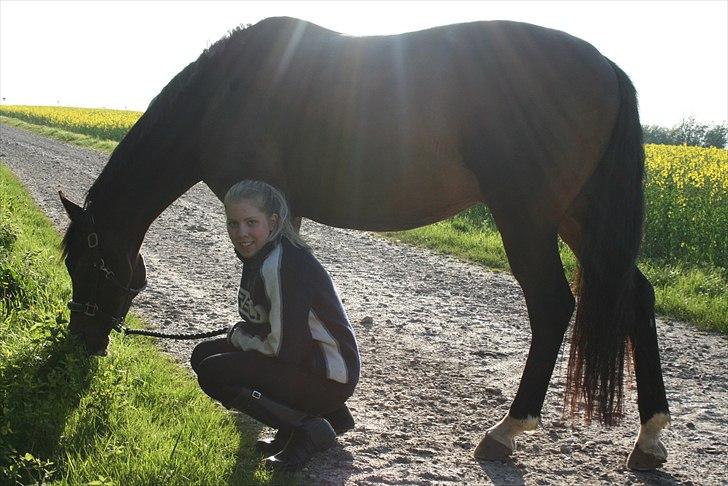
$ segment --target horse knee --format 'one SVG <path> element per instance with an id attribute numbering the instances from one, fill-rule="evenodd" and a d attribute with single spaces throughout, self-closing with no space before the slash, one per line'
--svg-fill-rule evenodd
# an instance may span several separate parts
<path id="1" fill-rule="evenodd" d="M 563 335 L 568 327 L 571 318 L 576 307 L 576 300 L 571 291 L 568 291 L 562 298 L 559 309 L 557 313 L 558 317 L 557 318 L 560 324 L 559 331 Z"/>

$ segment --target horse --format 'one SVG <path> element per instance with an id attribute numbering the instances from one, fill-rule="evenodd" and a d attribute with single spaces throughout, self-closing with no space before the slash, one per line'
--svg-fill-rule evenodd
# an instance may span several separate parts
<path id="1" fill-rule="evenodd" d="M 565 403 L 572 413 L 610 425 L 623 418 L 624 360 L 633 359 L 641 429 L 627 462 L 629 468 L 647 470 L 659 467 L 668 456 L 659 434 L 671 421 L 661 370 L 655 322 L 653 287 L 636 266 L 644 217 L 644 153 L 635 88 L 625 73 L 590 44 L 565 33 L 525 23 L 497 21 L 463 23 L 396 35 L 363 37 L 346 36 L 301 20 L 281 16 L 236 29 L 204 51 L 169 82 L 123 139 L 79 206 L 60 195 L 71 221 L 63 241 L 64 259 L 73 284 L 70 328 L 92 354 L 105 354 L 110 330 L 121 323 L 134 297 L 146 284 L 146 271 L 140 249 L 145 232 L 162 211 L 198 181 L 204 181 L 221 201 L 229 186 L 242 179 L 260 179 L 284 191 L 296 218 L 308 218 L 327 225 L 371 231 L 404 230 L 439 221 L 480 202 L 488 206 L 500 232 L 511 269 L 525 296 L 532 337 L 520 384 L 506 417 L 487 430 L 473 454 L 479 460 L 504 458 L 514 451 L 516 435 L 537 428 L 545 395 L 564 336 L 575 310 Z M 556 248 L 559 237 L 575 252 L 580 268 L 572 292 Z"/>

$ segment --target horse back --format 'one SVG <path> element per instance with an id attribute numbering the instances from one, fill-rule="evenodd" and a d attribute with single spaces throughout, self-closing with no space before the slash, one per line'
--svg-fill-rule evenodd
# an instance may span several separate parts
<path id="1" fill-rule="evenodd" d="M 615 76 L 605 59 L 589 44 L 564 33 L 527 24 L 501 21 L 459 24 L 392 36 L 350 37 L 292 18 L 273 18 L 246 29 L 239 42 L 227 46 L 213 66 L 208 87 L 214 87 L 205 123 L 209 140 L 226 149 L 221 159 L 238 158 L 237 164 L 256 164 L 242 159 L 256 146 L 266 146 L 267 167 L 251 170 L 285 187 L 298 214 L 335 225 L 381 229 L 402 226 L 402 217 L 412 226 L 440 219 L 479 200 L 492 200 L 499 191 L 533 192 L 533 185 L 545 185 L 555 190 L 587 179 L 607 142 L 616 111 Z M 397 221 L 388 222 L 373 213 L 397 211 Z M 520 188 L 508 188 L 504 181 L 519 180 Z M 366 210 L 379 201 L 385 208 Z"/>

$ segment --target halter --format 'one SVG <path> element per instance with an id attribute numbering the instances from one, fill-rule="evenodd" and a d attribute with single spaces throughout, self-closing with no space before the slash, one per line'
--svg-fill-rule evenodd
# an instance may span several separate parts
<path id="1" fill-rule="evenodd" d="M 71 300 L 67 305 L 71 312 L 78 312 L 90 317 L 94 317 L 98 316 L 111 322 L 110 329 L 121 331 L 123 327 L 124 320 L 134 297 L 147 288 L 147 281 L 146 277 L 141 288 L 131 288 L 120 283 L 114 272 L 107 267 L 99 251 L 99 237 L 95 230 L 87 235 L 86 241 L 87 246 L 94 255 L 95 259 L 93 266 L 98 272 L 96 282 L 93 288 L 93 296 L 88 302 L 82 303 Z M 124 305 L 124 310 L 120 316 L 116 316 L 102 310 L 96 302 L 96 293 L 99 287 L 99 279 L 101 276 L 127 295 L 127 299 Z M 93 216 L 89 215 L 92 231 L 95 224 Z M 143 259 L 142 263 L 146 269 Z"/>
<path id="2" fill-rule="evenodd" d="M 102 276 L 117 288 L 127 294 L 127 299 L 124 305 L 122 313 L 119 317 L 103 311 L 93 298 L 84 304 L 70 300 L 67 305 L 71 312 L 78 312 L 90 317 L 99 317 L 110 322 L 109 328 L 125 334 L 133 334 L 164 338 L 190 340 L 216 336 L 227 333 L 228 329 L 226 326 L 216 330 L 196 333 L 187 333 L 173 334 L 137 329 L 130 329 L 123 325 L 133 298 L 148 287 L 146 277 L 141 288 L 132 288 L 121 284 L 112 270 L 108 269 L 99 251 L 99 238 L 97 232 L 93 231 L 87 237 L 86 241 L 88 247 L 96 257 L 93 266 L 98 272 L 96 282 L 94 286 L 94 294 L 98 289 L 100 276 Z M 93 216 L 89 215 L 92 229 L 95 223 Z M 146 267 L 142 258 L 142 263 L 146 271 Z"/>

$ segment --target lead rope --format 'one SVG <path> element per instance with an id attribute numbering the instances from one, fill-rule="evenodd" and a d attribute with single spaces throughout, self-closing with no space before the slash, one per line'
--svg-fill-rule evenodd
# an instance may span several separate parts
<path id="1" fill-rule="evenodd" d="M 149 330 L 135 329 L 131 329 L 124 326 L 119 326 L 121 327 L 116 329 L 126 335 L 139 335 L 179 340 L 188 340 L 199 339 L 221 335 L 227 333 L 228 329 L 227 328 L 223 328 L 216 330 L 197 333 L 185 333 L 171 334 Z"/>

